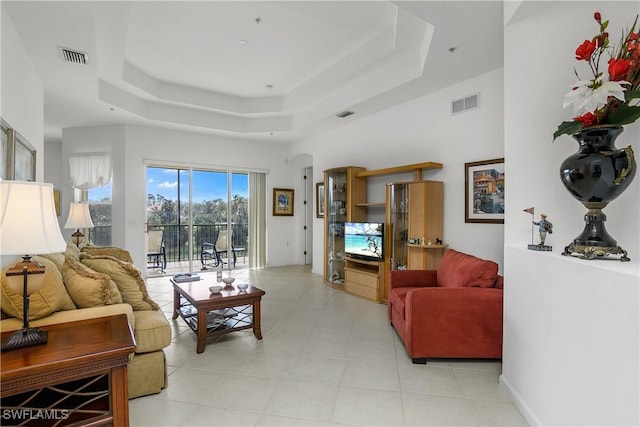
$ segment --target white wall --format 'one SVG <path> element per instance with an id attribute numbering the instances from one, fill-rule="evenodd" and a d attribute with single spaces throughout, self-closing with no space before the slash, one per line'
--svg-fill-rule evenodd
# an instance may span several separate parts
<path id="1" fill-rule="evenodd" d="M 503 157 L 504 153 L 503 125 L 503 75 L 500 69 L 395 107 L 349 123 L 347 119 L 336 119 L 336 126 L 344 120 L 347 124 L 330 131 L 309 137 L 291 146 L 291 153 L 306 152 L 313 156 L 314 182 L 322 182 L 324 169 L 342 166 L 360 166 L 373 169 L 430 161 L 443 163 L 443 169 L 438 171 L 425 171 L 422 178 L 444 181 L 445 203 L 444 240 L 453 248 L 502 263 L 503 255 L 503 225 L 489 224 L 465 224 L 464 219 L 464 163 Z M 412 173 L 369 179 L 368 201 L 384 202 L 384 183 L 412 179 Z M 322 275 L 323 267 L 323 231 L 321 219 L 314 219 L 313 272 Z M 480 92 L 480 108 L 455 115 L 450 114 L 450 101 Z M 381 210 L 370 209 L 372 215 L 379 217 L 384 215 Z"/>
<path id="2" fill-rule="evenodd" d="M 573 59 L 575 48 L 585 39 L 590 39 L 599 31 L 592 14 L 599 10 L 604 19 L 611 19 L 609 30 L 612 43 L 617 41 L 624 26 L 631 25 L 640 8 L 639 1 L 619 2 L 552 2 L 542 9 L 539 2 L 523 2 L 515 20 L 505 27 L 505 149 L 508 190 L 505 226 L 505 313 L 503 368 L 502 381 L 531 425 L 640 425 L 639 361 L 640 307 L 639 299 L 640 277 L 640 178 L 637 173 L 633 183 L 624 194 L 605 208 L 608 231 L 629 253 L 632 262 L 625 263 L 615 260 L 584 260 L 560 256 L 561 251 L 582 231 L 585 208 L 567 192 L 560 181 L 559 166 L 563 159 L 577 150 L 577 144 L 571 137 L 563 136 L 552 142 L 552 135 L 559 123 L 572 117 L 574 111 L 562 109 L 563 96 L 576 80 L 573 69 L 588 72 Z M 521 211 L 534 205 L 537 212 L 547 212 L 555 233 L 546 241 L 554 247 L 552 254 L 526 250 L 531 238 L 531 216 Z M 640 151 L 640 124 L 626 126 L 617 147 L 632 145 L 637 155 Z"/>
<path id="3" fill-rule="evenodd" d="M 36 181 L 42 181 L 44 168 L 43 146 L 44 122 L 44 100 L 43 85 L 9 15 L 2 4 L 1 15 L 2 32 L 1 51 L 2 70 L 0 95 L 1 99 L 0 116 L 7 122 L 9 126 L 16 130 L 37 150 L 36 173 Z"/>
<path id="4" fill-rule="evenodd" d="M 59 183 L 64 183 L 62 172 L 63 173 L 61 166 L 63 164 L 62 149 L 62 141 L 48 141 L 44 144 L 43 157 L 47 161 L 44 162 L 44 179 L 48 182 L 54 183 L 57 189 L 62 190 L 58 187 Z M 66 221 L 66 215 L 64 218 L 64 222 L 62 222 L 63 217 L 61 213 L 59 220 L 63 226 Z M 64 161 L 68 161 L 66 158 Z"/>
<path id="5" fill-rule="evenodd" d="M 0 94 L 0 116 L 7 122 L 9 126 L 15 129 L 36 149 L 36 181 L 44 181 L 44 160 L 43 137 L 44 121 L 43 110 L 44 102 L 43 85 L 31 61 L 26 52 L 13 23 L 4 9 L 4 3 L 0 8 L 2 31 L 2 36 L 0 54 L 1 61 Z M 0 253 L 0 265 L 4 266 L 18 259 L 17 257 Z"/>
<path id="6" fill-rule="evenodd" d="M 301 190 L 298 177 L 300 169 L 287 161 L 285 145 L 261 142 L 246 141 L 202 134 L 134 126 L 114 126 L 65 129 L 63 133 L 63 158 L 67 158 L 71 152 L 111 151 L 114 165 L 113 188 L 113 244 L 124 247 L 131 251 L 134 260 L 139 267 L 144 267 L 146 248 L 144 229 L 146 199 L 146 164 L 150 162 L 154 164 L 190 166 L 205 168 L 229 168 L 241 171 L 267 171 L 267 223 L 268 233 L 267 264 L 273 266 L 295 264 L 299 262 L 299 226 L 301 211 L 300 206 L 296 206 L 294 217 L 272 217 L 272 187 L 293 188 L 299 195 Z M 63 164 L 64 176 L 68 176 L 68 164 Z M 68 199 L 65 203 L 68 210 Z"/>

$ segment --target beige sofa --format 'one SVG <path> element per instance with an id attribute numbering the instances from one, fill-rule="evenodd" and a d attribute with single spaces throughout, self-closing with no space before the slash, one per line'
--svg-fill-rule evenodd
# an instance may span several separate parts
<path id="1" fill-rule="evenodd" d="M 163 349 L 171 343 L 171 328 L 164 314 L 149 296 L 140 272 L 131 262 L 131 257 L 127 251 L 117 248 L 86 247 L 79 251 L 72 245 L 68 245 L 66 253 L 38 256 L 33 258 L 46 267 L 44 285 L 30 297 L 30 326 L 42 326 L 117 314 L 126 314 L 135 337 L 136 351 L 128 366 L 128 386 L 129 398 L 158 393 L 167 385 L 166 359 Z M 1 274 L 2 283 L 0 304 L 2 309 L 1 332 L 22 329 L 22 297 L 12 292 L 5 284 L 5 267 Z"/>

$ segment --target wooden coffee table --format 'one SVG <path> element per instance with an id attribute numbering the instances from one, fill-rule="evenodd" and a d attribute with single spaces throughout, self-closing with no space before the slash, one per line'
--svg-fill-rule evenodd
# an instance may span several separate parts
<path id="1" fill-rule="evenodd" d="M 260 307 L 261 299 L 265 292 L 258 288 L 250 285 L 245 292 L 241 292 L 235 286 L 227 287 L 217 294 L 212 294 L 209 290 L 209 286 L 218 284 L 213 277 L 208 277 L 203 280 L 188 282 L 176 282 L 172 277 L 171 281 L 174 291 L 174 307 L 173 320 L 182 317 L 190 328 L 194 331 L 197 337 L 197 353 L 202 353 L 205 349 L 206 339 L 241 330 L 252 328 L 256 339 L 262 339 L 260 324 Z"/>

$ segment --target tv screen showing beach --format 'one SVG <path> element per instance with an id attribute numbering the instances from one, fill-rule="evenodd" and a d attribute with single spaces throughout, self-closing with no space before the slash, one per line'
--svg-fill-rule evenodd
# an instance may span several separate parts
<path id="1" fill-rule="evenodd" d="M 382 259 L 383 255 L 383 223 L 355 223 L 347 222 L 345 225 L 345 231 L 344 235 L 345 241 L 345 252 L 351 256 L 375 259 Z"/>

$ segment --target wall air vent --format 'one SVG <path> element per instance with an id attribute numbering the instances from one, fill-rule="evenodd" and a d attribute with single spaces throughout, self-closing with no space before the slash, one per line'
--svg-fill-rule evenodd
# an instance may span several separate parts
<path id="1" fill-rule="evenodd" d="M 58 47 L 59 52 L 61 56 L 64 61 L 83 65 L 87 65 L 88 61 L 88 54 L 70 49 L 62 47 Z"/>
<path id="2" fill-rule="evenodd" d="M 341 112 L 335 115 L 340 118 L 345 118 L 354 114 L 356 114 L 352 111 L 344 110 L 346 111 Z"/>
<path id="3" fill-rule="evenodd" d="M 475 94 L 461 99 L 455 100 L 451 102 L 451 110 L 452 114 L 460 113 L 461 112 L 479 107 L 479 94 Z"/>

